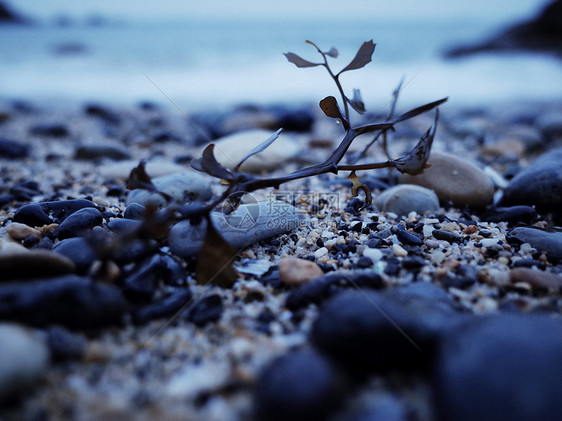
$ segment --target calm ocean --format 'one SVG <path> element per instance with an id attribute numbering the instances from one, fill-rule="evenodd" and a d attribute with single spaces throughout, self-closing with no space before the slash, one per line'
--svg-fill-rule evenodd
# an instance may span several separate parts
<path id="1" fill-rule="evenodd" d="M 65 25 L 44 21 L 32 26 L 0 26 L 0 98 L 34 98 L 41 101 L 96 100 L 128 103 L 141 100 L 167 101 L 162 91 L 187 110 L 246 102 L 261 103 L 301 101 L 315 102 L 323 96 L 335 93 L 330 81 L 320 68 L 296 69 L 281 53 L 291 51 L 311 60 L 317 59 L 314 49 L 303 42 L 308 38 L 326 50 L 333 46 L 340 50 L 340 58 L 333 61 L 335 70 L 347 64 L 363 41 L 373 39 L 377 45 L 372 62 L 365 69 L 345 74 L 341 80 L 349 90 L 360 86 L 366 103 L 373 109 L 384 105 L 402 76 L 407 83 L 401 98 L 403 104 L 413 104 L 450 95 L 451 102 L 460 104 L 510 100 L 562 100 L 562 62 L 547 56 L 529 54 L 483 55 L 452 61 L 443 58 L 443 51 L 460 43 L 482 39 L 494 33 L 501 19 L 497 16 L 467 18 L 463 16 L 431 19 L 410 17 L 404 18 L 367 19 L 363 17 L 334 19 L 294 19 L 271 17 L 256 19 L 227 18 L 223 15 L 214 19 L 206 18 L 151 20 L 133 19 L 103 20 L 96 25 L 86 20 L 74 20 Z"/>

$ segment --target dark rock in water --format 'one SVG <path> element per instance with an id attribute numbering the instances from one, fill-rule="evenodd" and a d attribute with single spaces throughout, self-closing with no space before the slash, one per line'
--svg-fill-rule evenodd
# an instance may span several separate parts
<path id="1" fill-rule="evenodd" d="M 23 279 L 63 275 L 73 273 L 75 269 L 74 263 L 69 259 L 62 255 L 45 250 L 36 249 L 18 253 L 8 252 L 0 253 L 0 280 Z"/>
<path id="2" fill-rule="evenodd" d="M 535 205 L 540 212 L 559 212 L 562 207 L 562 148 L 557 148 L 542 155 L 538 158 L 526 168 L 517 174 L 509 183 L 504 192 L 503 196 L 500 202 L 501 206 L 520 205 Z"/>
<path id="3" fill-rule="evenodd" d="M 76 148 L 74 158 L 80 160 L 92 160 L 104 158 L 115 160 L 122 160 L 129 159 L 130 155 L 127 149 L 118 145 L 92 144 L 84 144 Z"/>
<path id="4" fill-rule="evenodd" d="M 436 385 L 435 402 L 441 419 L 461 421 L 467 420 L 507 420 L 512 421 L 535 420 L 559 420 L 562 397 L 562 322 L 559 317 L 543 317 L 527 315 L 502 315 L 473 321 L 443 338 L 435 368 L 435 381 Z"/>
<path id="5" fill-rule="evenodd" d="M 529 223 L 535 219 L 537 215 L 536 210 L 530 206 L 521 206 L 499 207 L 486 212 L 481 218 L 483 221 L 494 222 L 500 222 L 504 221 L 513 224 L 520 222 Z"/>
<path id="6" fill-rule="evenodd" d="M 41 226 L 47 225 L 53 222 L 40 204 L 34 203 L 32 204 L 24 205 L 15 212 L 13 219 L 13 221 L 25 224 L 32 227 Z"/>
<path id="7" fill-rule="evenodd" d="M 101 225 L 103 222 L 103 216 L 99 210 L 87 207 L 79 210 L 69 216 L 55 229 L 54 234 L 58 239 L 64 239 L 82 235 L 87 231 L 91 229 L 95 226 Z"/>
<path id="8" fill-rule="evenodd" d="M 76 270 L 80 273 L 86 273 L 91 266 L 96 261 L 97 256 L 90 244 L 85 238 L 80 237 L 76 237 L 63 240 L 54 246 L 53 251 L 67 257 L 69 259 L 76 265 Z"/>
<path id="9" fill-rule="evenodd" d="M 52 53 L 59 56 L 73 56 L 86 54 L 90 51 L 87 45 L 79 42 L 64 42 L 54 45 L 51 49 Z"/>
<path id="10" fill-rule="evenodd" d="M 119 323 L 123 314 L 127 311 L 128 306 L 121 293 L 117 287 L 111 285 L 96 283 L 87 278 L 70 275 L 56 278 L 45 279 L 22 283 L 16 283 L 0 284 L 0 319 L 11 320 L 36 326 L 46 326 L 56 324 L 62 325 L 73 329 L 82 329 L 95 328 L 107 325 Z"/>
<path id="11" fill-rule="evenodd" d="M 29 152 L 29 147 L 26 145 L 16 141 L 4 138 L 0 138 L 0 157 L 9 158 L 24 158 L 28 156 Z"/>
<path id="12" fill-rule="evenodd" d="M 185 139 L 183 137 L 176 133 L 169 131 L 163 131 L 153 136 L 153 142 L 157 143 L 170 142 L 187 143 Z"/>
<path id="13" fill-rule="evenodd" d="M 71 332 L 60 326 L 52 326 L 47 331 L 47 341 L 52 359 L 59 361 L 74 359 L 81 359 L 85 352 L 88 342 L 86 338 L 79 334 Z"/>
<path id="14" fill-rule="evenodd" d="M 278 126 L 287 131 L 302 132 L 308 132 L 310 131 L 315 120 L 315 117 L 309 108 L 291 108 L 278 106 L 276 107 L 272 107 L 270 110 L 276 118 Z"/>
<path id="15" fill-rule="evenodd" d="M 179 289 L 161 300 L 150 303 L 135 310 L 132 315 L 134 322 L 138 324 L 143 324 L 154 319 L 172 316 L 179 311 L 187 304 L 188 304 L 192 297 L 192 292 L 188 289 Z"/>
<path id="16" fill-rule="evenodd" d="M 551 257 L 555 259 L 562 259 L 562 232 L 552 232 L 530 227 L 516 227 L 507 234 L 506 238 L 509 243 L 528 243 L 533 247 L 540 251 L 546 252 Z"/>
<path id="17" fill-rule="evenodd" d="M 87 115 L 99 118 L 105 122 L 110 124 L 117 125 L 121 123 L 121 117 L 116 113 L 110 110 L 103 106 L 94 104 L 91 104 L 86 106 L 84 111 Z"/>
<path id="18" fill-rule="evenodd" d="M 558 56 L 562 56 L 562 0 L 557 0 L 552 2 L 535 18 L 527 22 L 524 22 L 509 28 L 490 40 L 474 45 L 465 46 L 449 50 L 446 54 L 449 57 L 460 57 L 476 53 L 491 51 L 501 51 L 526 50 L 552 53 Z"/>
<path id="19" fill-rule="evenodd" d="M 36 136 L 58 138 L 63 138 L 68 137 L 70 133 L 69 134 L 68 128 L 62 124 L 54 124 L 40 124 L 33 126 L 30 130 L 30 134 Z"/>
<path id="20" fill-rule="evenodd" d="M 332 362 L 321 354 L 311 349 L 304 349 L 286 354 L 274 360 L 262 370 L 254 388 L 254 405 L 256 418 L 265 421 L 283 421 L 287 420 L 296 421 L 324 420 L 343 403 L 346 393 L 346 383 L 341 374 Z"/>
<path id="21" fill-rule="evenodd" d="M 12 10 L 5 4 L 2 2 L 0 2 L 0 24 L 25 24 L 29 23 L 29 20 L 21 16 Z"/>
<path id="22" fill-rule="evenodd" d="M 360 408 L 344 418 L 347 421 L 377 421 L 381 420 L 388 421 L 407 421 L 411 419 L 409 412 L 404 403 L 394 396 L 390 394 L 382 394 L 369 400 L 369 403 L 364 407 Z"/>
<path id="23" fill-rule="evenodd" d="M 217 294 L 213 294 L 202 298 L 197 301 L 189 308 L 187 318 L 197 326 L 201 327 L 210 322 L 213 322 L 219 320 L 223 311 L 223 305 L 221 297 Z"/>
<path id="24" fill-rule="evenodd" d="M 433 359 L 436 346 L 443 336 L 454 330 L 465 317 L 454 305 L 441 289 L 431 284 L 415 283 L 413 289 L 409 286 L 400 287 L 384 292 L 348 290 L 334 297 L 323 306 L 311 332 L 312 342 L 321 350 L 331 356 L 339 363 L 361 376 L 373 371 L 393 369 L 406 370 L 427 368 Z"/>
<path id="25" fill-rule="evenodd" d="M 2 110 L 0 110 L 0 125 L 8 121 L 12 118 L 12 113 L 8 111 Z"/>

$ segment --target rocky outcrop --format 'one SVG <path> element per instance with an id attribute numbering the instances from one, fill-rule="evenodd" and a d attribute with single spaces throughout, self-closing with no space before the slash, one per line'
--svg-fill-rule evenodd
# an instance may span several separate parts
<path id="1" fill-rule="evenodd" d="M 543 9 L 535 18 L 525 22 L 520 23 L 508 28 L 491 39 L 471 45 L 456 47 L 447 51 L 445 55 L 450 58 L 460 57 L 476 53 L 496 51 L 531 51 L 552 53 L 559 57 L 562 57 L 562 0 L 555 0 Z"/>
<path id="2" fill-rule="evenodd" d="M 0 1 L 0 24 L 26 24 L 30 22 L 28 20 L 12 10 L 6 3 Z"/>

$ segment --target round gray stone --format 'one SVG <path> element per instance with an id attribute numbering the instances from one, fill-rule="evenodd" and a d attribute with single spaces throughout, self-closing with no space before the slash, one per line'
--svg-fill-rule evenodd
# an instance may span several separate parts
<path id="1" fill-rule="evenodd" d="M 467 206 L 475 208 L 480 208 L 492 203 L 494 192 L 494 187 L 490 178 L 481 169 L 469 162 L 453 155 L 440 152 L 432 152 L 428 162 L 432 166 L 424 170 L 422 174 L 414 176 L 403 173 L 400 178 L 401 183 L 407 183 L 419 185 L 433 190 L 442 203 L 451 202 L 459 207 Z"/>
<path id="2" fill-rule="evenodd" d="M 407 215 L 413 211 L 423 215 L 426 211 L 436 211 L 439 207 L 439 201 L 437 195 L 431 190 L 417 185 L 407 184 L 401 184 L 386 190 L 375 199 L 374 203 L 378 209 L 384 212 L 392 212 L 398 215 Z"/>

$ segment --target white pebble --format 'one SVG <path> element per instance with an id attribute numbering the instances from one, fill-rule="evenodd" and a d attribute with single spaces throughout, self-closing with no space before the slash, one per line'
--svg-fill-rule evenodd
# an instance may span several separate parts
<path id="1" fill-rule="evenodd" d="M 528 243 L 522 243 L 520 247 L 520 253 L 524 255 L 524 254 L 528 254 L 533 252 L 536 250 Z"/>
<path id="2" fill-rule="evenodd" d="M 446 231 L 453 232 L 457 230 L 458 228 L 458 227 L 457 223 L 453 222 L 449 222 L 441 224 L 441 228 Z"/>
<path id="3" fill-rule="evenodd" d="M 431 255 L 431 258 L 432 262 L 438 265 L 439 265 L 442 263 L 446 256 L 445 253 L 439 250 L 435 250 Z"/>
<path id="4" fill-rule="evenodd" d="M 395 254 L 399 257 L 406 257 L 408 254 L 408 252 L 398 244 L 393 244 L 393 247 L 392 247 Z"/>
<path id="5" fill-rule="evenodd" d="M 324 256 L 329 252 L 327 248 L 326 247 L 322 247 L 320 248 L 314 252 L 314 255 L 316 259 L 320 258 Z"/>
<path id="6" fill-rule="evenodd" d="M 383 255 L 382 251 L 378 249 L 374 248 L 365 248 L 363 251 L 363 256 L 370 258 L 373 262 L 376 262 L 382 259 Z"/>
<path id="7" fill-rule="evenodd" d="M 494 238 L 490 238 L 486 239 L 482 239 L 479 243 L 480 243 L 482 247 L 486 247 L 486 248 L 490 247 L 494 248 L 498 246 L 498 240 Z"/>
<path id="8" fill-rule="evenodd" d="M 335 237 L 331 239 L 324 242 L 324 245 L 327 246 L 331 246 L 337 243 L 337 237 L 336 239 Z"/>
<path id="9" fill-rule="evenodd" d="M 432 236 L 432 231 L 433 233 L 434 229 L 431 225 L 425 224 L 423 227 L 423 234 L 425 238 L 428 238 Z"/>
<path id="10" fill-rule="evenodd" d="M 306 244 L 306 239 L 305 237 L 301 237 L 301 239 L 300 237 L 296 244 L 297 247 L 304 247 Z"/>

